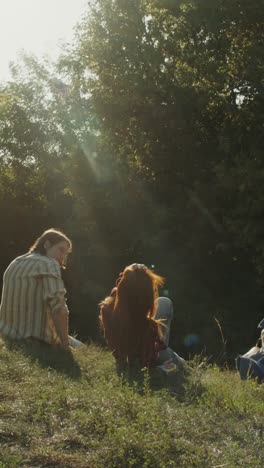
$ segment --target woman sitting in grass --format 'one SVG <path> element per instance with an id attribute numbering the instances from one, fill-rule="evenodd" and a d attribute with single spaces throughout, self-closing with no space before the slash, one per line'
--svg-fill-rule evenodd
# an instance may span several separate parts
<path id="1" fill-rule="evenodd" d="M 142 264 L 133 264 L 125 268 L 117 279 L 116 286 L 108 297 L 100 303 L 100 319 L 106 340 L 119 366 L 131 366 L 138 365 L 148 368 L 163 364 L 168 367 L 173 366 L 183 367 L 185 361 L 168 347 L 170 325 L 173 314 L 172 302 L 166 297 L 158 297 L 158 287 L 163 285 L 164 279 Z"/>

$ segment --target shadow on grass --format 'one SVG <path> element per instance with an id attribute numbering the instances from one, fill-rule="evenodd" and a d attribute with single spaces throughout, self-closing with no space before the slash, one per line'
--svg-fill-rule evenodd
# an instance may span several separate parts
<path id="1" fill-rule="evenodd" d="M 178 400 L 183 402 L 184 401 L 189 400 L 189 394 L 200 394 L 201 390 L 199 383 L 195 380 L 191 369 L 187 368 L 171 372 L 167 374 L 162 370 L 158 368 L 148 369 L 143 369 L 138 366 L 129 367 L 127 366 L 121 368 L 117 366 L 117 373 L 122 379 L 141 394 L 145 394 L 148 390 L 155 391 L 167 390 L 171 396 L 173 396 Z"/>
<path id="2" fill-rule="evenodd" d="M 15 341 L 17 340 L 4 339 L 6 349 L 18 351 L 26 357 L 30 359 L 32 363 L 38 363 L 43 368 L 52 369 L 73 379 L 79 379 L 81 376 L 81 370 L 79 365 L 74 358 L 73 354 L 70 352 L 66 352 L 60 349 L 53 349 L 50 345 L 36 341 L 27 340 Z"/>

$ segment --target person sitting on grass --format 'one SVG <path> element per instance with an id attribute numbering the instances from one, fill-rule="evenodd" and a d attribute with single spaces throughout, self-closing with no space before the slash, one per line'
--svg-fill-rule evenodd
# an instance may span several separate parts
<path id="1" fill-rule="evenodd" d="M 62 349 L 68 351 L 71 347 L 76 347 L 82 343 L 68 335 L 68 317 L 69 313 L 66 303 L 65 296 L 66 292 L 61 275 L 61 268 L 65 268 L 67 256 L 73 247 L 70 239 L 60 231 L 53 229 L 48 229 L 34 243 L 27 253 L 14 259 L 8 267 L 4 274 L 3 281 L 2 298 L 0 308 L 0 335 L 13 339 L 25 339 L 29 338 L 57 346 Z"/>
<path id="2" fill-rule="evenodd" d="M 138 366 L 149 368 L 164 364 L 168 368 L 172 365 L 180 368 L 184 367 L 184 360 L 168 347 L 170 326 L 173 314 L 172 301 L 166 297 L 158 297 L 158 287 L 163 285 L 164 279 L 142 264 L 135 263 L 125 268 L 116 281 L 116 287 L 112 290 L 111 294 L 100 303 L 100 313 L 99 317 L 106 341 L 114 356 L 119 367 L 140 365 Z"/>

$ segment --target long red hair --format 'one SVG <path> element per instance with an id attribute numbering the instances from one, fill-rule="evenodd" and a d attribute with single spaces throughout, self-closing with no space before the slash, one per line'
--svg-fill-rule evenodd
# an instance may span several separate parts
<path id="1" fill-rule="evenodd" d="M 134 353 L 141 355 L 144 351 L 147 336 L 150 327 L 155 327 L 160 337 L 162 335 L 160 322 L 155 320 L 156 309 L 155 302 L 158 296 L 158 287 L 164 285 L 164 279 L 142 264 L 133 264 L 126 267 L 123 272 L 119 275 L 116 286 L 111 295 L 106 298 L 101 304 L 101 310 L 100 319 L 106 335 L 111 336 L 113 342 L 125 358 Z M 102 317 L 102 307 L 107 307 L 111 309 L 111 321 L 106 323 Z M 106 329 L 110 326 L 111 330 Z"/>

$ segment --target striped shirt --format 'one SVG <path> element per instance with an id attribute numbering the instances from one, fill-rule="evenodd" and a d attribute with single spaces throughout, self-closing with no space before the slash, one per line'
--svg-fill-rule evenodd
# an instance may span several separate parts
<path id="1" fill-rule="evenodd" d="M 62 278 L 59 264 L 55 259 L 35 253 L 29 253 L 16 258 L 8 267 L 4 274 L 3 281 L 2 299 L 0 307 L 0 334 L 15 339 L 19 339 L 33 337 L 51 344 L 59 344 L 60 340 L 57 334 L 52 317 L 60 309 L 64 309 L 67 314 L 69 313 L 65 300 L 65 290 Z"/>

